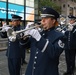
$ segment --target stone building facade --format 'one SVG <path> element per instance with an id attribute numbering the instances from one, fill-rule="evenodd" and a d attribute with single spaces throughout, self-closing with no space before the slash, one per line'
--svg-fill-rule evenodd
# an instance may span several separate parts
<path id="1" fill-rule="evenodd" d="M 72 15 L 76 16 L 76 0 L 51 0 L 51 1 L 55 2 L 60 6 L 61 10 L 61 14 L 66 15 L 64 16 Z"/>

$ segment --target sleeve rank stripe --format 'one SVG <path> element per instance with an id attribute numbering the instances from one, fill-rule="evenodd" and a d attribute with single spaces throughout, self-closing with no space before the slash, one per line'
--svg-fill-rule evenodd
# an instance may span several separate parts
<path id="1" fill-rule="evenodd" d="M 44 52 L 45 51 L 47 47 L 49 42 L 47 38 L 47 41 L 44 47 L 41 52 Z"/>

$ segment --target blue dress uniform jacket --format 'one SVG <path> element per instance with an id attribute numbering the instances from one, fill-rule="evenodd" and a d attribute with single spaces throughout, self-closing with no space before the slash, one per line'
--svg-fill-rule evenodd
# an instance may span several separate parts
<path id="1" fill-rule="evenodd" d="M 65 47 L 65 55 L 67 67 L 67 73 L 72 74 L 73 74 L 75 67 L 75 62 L 76 48 L 76 27 L 75 25 L 72 31 L 66 31 L 65 34 L 66 38 Z"/>
<path id="2" fill-rule="evenodd" d="M 59 32 L 55 31 L 54 28 L 52 28 L 46 31 L 43 31 L 41 34 L 42 36 L 40 40 L 40 41 L 37 42 L 36 40 L 32 38 L 30 39 L 31 41 L 31 50 L 30 59 L 27 67 L 26 74 L 24 75 L 59 75 L 58 71 L 59 57 L 63 50 L 63 45 L 63 44 L 58 42 L 60 41 L 59 37 L 60 38 L 64 36 Z M 47 41 L 48 39 L 49 43 L 47 45 Z M 61 44 L 62 44 L 61 46 L 60 44 Z M 29 44 L 28 46 L 30 46 Z M 46 46 L 46 50 L 45 48 Z"/>
<path id="3" fill-rule="evenodd" d="M 8 41 L 8 48 L 6 54 L 6 55 L 8 58 L 8 66 L 10 75 L 20 75 L 21 61 L 21 51 L 19 39 L 16 39 L 16 41 L 12 42 L 9 40 Z M 14 27 L 12 28 L 16 31 L 20 30 L 20 25 L 16 26 L 18 27 Z M 4 36 L 2 33 L 2 37 L 5 37 L 3 38 L 7 37 L 5 33 Z"/>
<path id="4" fill-rule="evenodd" d="M 19 39 L 15 39 L 17 40 L 14 42 L 10 42 L 12 41 L 8 40 L 8 48 L 6 54 L 8 58 L 20 58 L 21 56 L 21 51 L 20 46 Z M 17 31 L 21 29 L 21 26 L 19 25 L 15 27 L 12 27 L 14 31 Z M 1 35 L 2 38 L 7 38 L 7 33 L 6 32 L 2 32 Z"/>
<path id="5" fill-rule="evenodd" d="M 76 27 L 75 25 L 72 31 L 67 31 L 65 32 L 66 40 L 65 45 L 65 49 L 76 49 Z"/>
<path id="6" fill-rule="evenodd" d="M 17 38 L 15 42 L 13 42 L 9 41 L 8 44 L 8 49 L 6 54 L 8 58 L 20 58 L 21 57 L 21 53 L 20 44 L 18 39 Z M 12 28 L 16 31 L 20 30 L 20 25 L 19 26 Z"/>

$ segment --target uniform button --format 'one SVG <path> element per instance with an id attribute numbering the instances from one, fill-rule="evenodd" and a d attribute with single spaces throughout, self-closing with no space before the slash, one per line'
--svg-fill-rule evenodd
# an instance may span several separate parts
<path id="1" fill-rule="evenodd" d="M 36 62 L 33 63 L 36 64 Z"/>
<path id="2" fill-rule="evenodd" d="M 35 67 L 32 68 L 35 69 Z"/>
<path id="3" fill-rule="evenodd" d="M 35 53 L 38 54 L 38 51 Z"/>
<path id="4" fill-rule="evenodd" d="M 45 35 L 44 33 L 43 35 Z"/>
<path id="5" fill-rule="evenodd" d="M 37 56 L 35 56 L 35 59 L 37 59 Z"/>
<path id="6" fill-rule="evenodd" d="M 9 41 L 9 43 L 10 43 L 10 42 Z"/>

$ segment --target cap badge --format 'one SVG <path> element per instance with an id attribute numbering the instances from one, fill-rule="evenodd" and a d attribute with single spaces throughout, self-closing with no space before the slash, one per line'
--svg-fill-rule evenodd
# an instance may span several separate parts
<path id="1" fill-rule="evenodd" d="M 41 8 L 44 10 L 46 10 L 46 8 Z"/>

